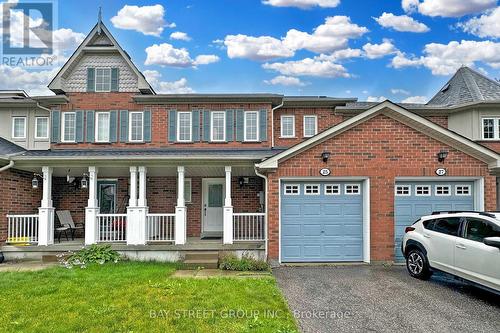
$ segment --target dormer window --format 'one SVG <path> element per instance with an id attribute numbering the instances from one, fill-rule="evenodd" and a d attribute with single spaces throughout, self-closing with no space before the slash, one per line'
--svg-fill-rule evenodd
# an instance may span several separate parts
<path id="1" fill-rule="evenodd" d="M 95 91 L 98 92 L 110 92 L 111 90 L 111 68 L 96 68 L 95 73 Z"/>

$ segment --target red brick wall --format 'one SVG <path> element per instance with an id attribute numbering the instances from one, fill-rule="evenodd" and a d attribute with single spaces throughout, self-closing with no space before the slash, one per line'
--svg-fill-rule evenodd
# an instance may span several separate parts
<path id="1" fill-rule="evenodd" d="M 187 111 L 204 109 L 211 110 L 243 109 L 246 110 L 268 110 L 268 125 L 271 122 L 270 116 L 271 104 L 264 103 L 252 104 L 175 104 L 149 105 L 140 105 L 135 103 L 132 99 L 133 94 L 129 93 L 71 93 L 67 95 L 70 99 L 70 103 L 58 108 L 62 111 L 87 110 L 103 111 L 116 110 L 139 110 L 150 109 L 152 112 L 152 139 L 150 143 L 123 143 L 119 142 L 110 144 L 96 143 L 62 143 L 52 144 L 52 149 L 57 149 L 92 148 L 97 149 L 113 147 L 138 148 L 141 147 L 160 147 L 167 148 L 171 147 L 198 148 L 246 148 L 267 147 L 271 147 L 271 128 L 268 126 L 268 140 L 264 142 L 238 142 L 234 141 L 222 143 L 210 143 L 206 142 L 184 143 L 168 142 L 168 111 L 172 109 L 179 111 Z M 202 118 L 200 115 L 200 125 Z"/>
<path id="2" fill-rule="evenodd" d="M 490 210 L 496 209 L 496 178 L 490 175 L 486 164 L 431 138 L 384 115 L 380 115 L 352 129 L 283 162 L 275 173 L 269 173 L 269 187 L 268 191 L 269 201 L 268 229 L 269 235 L 269 257 L 277 260 L 279 251 L 279 178 L 289 176 L 318 176 L 320 168 L 329 167 L 333 176 L 370 176 L 371 237 L 371 260 L 376 261 L 387 261 L 393 259 L 394 234 L 394 185 L 396 176 L 435 176 L 435 168 L 446 167 L 449 176 L 480 176 L 485 178 L 485 209 Z M 448 150 L 449 154 L 444 164 L 438 163 L 434 154 L 444 148 Z M 321 154 L 325 149 L 333 153 L 327 164 L 321 161 Z"/>
<path id="3" fill-rule="evenodd" d="M 41 183 L 39 189 L 33 189 L 31 183 L 33 177 L 33 173 L 14 169 L 10 169 L 0 173 L 0 184 L 2 189 L 0 192 L 0 243 L 6 242 L 8 223 L 6 215 L 9 214 L 38 214 L 38 210 L 42 197 L 42 188 Z"/>
<path id="4" fill-rule="evenodd" d="M 303 119 L 304 115 L 317 115 L 318 121 L 318 133 L 323 131 L 343 121 L 343 116 L 335 115 L 332 108 L 282 108 L 274 111 L 274 125 L 275 147 L 289 147 L 305 140 L 303 130 Z M 281 115 L 295 115 L 295 138 L 281 138 Z"/>
<path id="5" fill-rule="evenodd" d="M 423 117 L 445 128 L 448 128 L 448 116 L 446 115 L 444 116 L 427 116 Z"/>
<path id="6" fill-rule="evenodd" d="M 477 143 L 482 145 L 498 153 L 500 153 L 500 141 L 477 141 Z"/>

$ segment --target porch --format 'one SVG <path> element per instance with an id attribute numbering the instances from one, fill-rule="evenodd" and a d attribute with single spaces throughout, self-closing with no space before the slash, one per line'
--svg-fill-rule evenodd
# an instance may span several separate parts
<path id="1" fill-rule="evenodd" d="M 106 166 L 78 166 L 33 168 L 33 191 L 41 191 L 41 204 L 37 212 L 26 214 L 11 211 L 7 216 L 7 236 L 2 251 L 45 252 L 75 250 L 84 245 L 99 243 L 108 243 L 118 250 L 133 251 L 236 250 L 264 250 L 266 237 L 266 219 L 263 180 L 255 174 L 251 164 L 234 166 L 220 165 L 201 166 L 197 165 L 176 166 L 172 165 Z M 61 211 L 69 211 L 74 223 L 81 222 L 85 227 L 76 232 L 74 241 L 70 234 L 76 230 L 66 231 L 69 241 L 60 229 L 68 224 L 57 217 Z"/>

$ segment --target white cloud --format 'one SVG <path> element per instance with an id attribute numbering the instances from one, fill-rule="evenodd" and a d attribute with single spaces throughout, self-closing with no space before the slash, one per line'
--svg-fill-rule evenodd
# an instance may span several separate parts
<path id="1" fill-rule="evenodd" d="M 224 43 L 227 48 L 227 53 L 230 58 L 246 58 L 254 60 L 269 60 L 279 58 L 294 56 L 296 51 L 303 49 L 318 53 L 329 53 L 347 48 L 349 39 L 358 38 L 368 32 L 368 29 L 351 22 L 350 18 L 346 16 L 334 16 L 325 18 L 325 23 L 315 28 L 312 33 L 305 32 L 294 29 L 290 29 L 285 36 L 280 39 L 269 36 L 262 36 L 258 37 L 243 35 L 226 35 Z"/>
<path id="2" fill-rule="evenodd" d="M 175 67 L 195 67 L 198 65 L 205 65 L 218 61 L 219 57 L 212 55 L 198 55 L 195 60 L 192 59 L 187 49 L 183 48 L 178 49 L 167 43 L 160 44 L 155 44 L 146 48 L 147 57 L 144 65 L 155 65 Z"/>
<path id="3" fill-rule="evenodd" d="M 148 81 L 154 88 L 158 93 L 173 94 L 183 94 L 194 93 L 194 90 L 188 86 L 187 80 L 186 78 L 182 78 L 176 81 L 161 81 L 161 75 L 158 71 L 154 70 L 145 70 L 143 73 Z"/>
<path id="4" fill-rule="evenodd" d="M 4 65 L 0 65 L 0 89 L 11 90 L 15 90 L 22 89 L 27 91 L 29 95 L 50 95 L 54 94 L 47 88 L 48 84 L 57 73 L 60 68 L 55 68 L 50 70 L 34 71 L 28 71 L 21 67 L 12 67 Z"/>
<path id="5" fill-rule="evenodd" d="M 354 58 L 358 58 L 363 56 L 363 51 L 359 49 L 346 48 L 348 49 L 339 50 L 327 55 L 325 54 L 321 54 L 315 57 L 315 59 L 320 60 L 326 60 L 336 62 L 342 60 Z"/>
<path id="6" fill-rule="evenodd" d="M 403 100 L 402 103 L 410 103 L 419 104 L 423 104 L 427 103 L 428 99 L 426 96 L 412 96 Z"/>
<path id="7" fill-rule="evenodd" d="M 445 17 L 459 17 L 470 14 L 478 13 L 496 6 L 498 0 L 425 0 L 421 1 L 417 0 L 403 0 L 402 5 L 403 9 L 408 12 L 412 12 L 417 10 L 421 14 L 434 17 L 438 16 Z"/>
<path id="8" fill-rule="evenodd" d="M 426 45 L 424 49 L 424 55 L 419 57 L 409 57 L 405 54 L 400 52 L 392 59 L 391 66 L 395 68 L 412 67 L 416 67 L 423 66 L 431 70 L 434 75 L 451 75 L 462 65 L 474 66 L 476 62 L 483 62 L 494 68 L 500 68 L 500 43 L 496 43 L 491 41 L 472 41 L 462 40 L 461 42 L 453 41 L 447 44 L 431 43 Z"/>
<path id="9" fill-rule="evenodd" d="M 170 34 L 170 39 L 177 40 L 189 41 L 192 39 L 188 34 L 184 32 L 177 31 Z"/>
<path id="10" fill-rule="evenodd" d="M 167 24 L 164 18 L 165 10 L 163 6 L 157 3 L 156 5 L 139 7 L 134 5 L 126 5 L 118 11 L 117 15 L 111 18 L 111 21 L 116 28 L 128 30 L 135 30 L 146 35 L 160 36 Z"/>
<path id="11" fill-rule="evenodd" d="M 289 76 L 285 76 L 281 75 L 277 76 L 270 80 L 264 80 L 264 83 L 271 85 L 296 86 L 304 86 L 307 84 L 303 82 L 298 78 Z"/>
<path id="12" fill-rule="evenodd" d="M 53 31 L 54 48 L 61 50 L 72 50 L 76 49 L 86 37 L 83 33 L 74 32 L 72 29 L 63 28 Z"/>
<path id="13" fill-rule="evenodd" d="M 410 92 L 406 90 L 398 88 L 393 88 L 389 91 L 391 91 L 391 94 L 396 95 L 402 94 L 403 95 L 410 95 Z"/>
<path id="14" fill-rule="evenodd" d="M 273 70 L 288 76 L 303 76 L 326 77 L 334 78 L 337 77 L 342 77 L 347 78 L 351 76 L 343 66 L 327 60 L 321 60 L 317 58 L 306 58 L 298 61 L 288 61 L 280 63 L 266 63 L 262 65 L 263 68 Z"/>
<path id="15" fill-rule="evenodd" d="M 385 38 L 381 44 L 374 44 L 368 43 L 363 46 L 363 50 L 365 51 L 365 56 L 370 59 L 376 59 L 381 58 L 390 54 L 393 54 L 397 52 L 396 48 L 390 40 L 386 39 Z"/>
<path id="16" fill-rule="evenodd" d="M 326 8 L 334 8 L 340 4 L 340 0 L 263 0 L 262 3 L 272 6 L 279 7 L 287 7 L 310 8 L 316 6 Z"/>
<path id="17" fill-rule="evenodd" d="M 380 17 L 374 19 L 382 26 L 386 28 L 392 28 L 397 31 L 404 32 L 412 32 L 421 33 L 430 31 L 429 27 L 422 23 L 417 21 L 411 17 L 406 15 L 402 15 L 398 16 L 391 13 L 384 12 Z"/>
<path id="18" fill-rule="evenodd" d="M 489 11 L 483 15 L 473 18 L 469 20 L 464 23 L 459 23 L 458 26 L 462 28 L 466 32 L 483 38 L 487 37 L 500 38 L 500 7 L 497 7 L 496 9 Z"/>
<path id="19" fill-rule="evenodd" d="M 387 100 L 387 98 L 383 96 L 369 96 L 366 101 L 369 102 L 383 102 L 383 101 Z"/>

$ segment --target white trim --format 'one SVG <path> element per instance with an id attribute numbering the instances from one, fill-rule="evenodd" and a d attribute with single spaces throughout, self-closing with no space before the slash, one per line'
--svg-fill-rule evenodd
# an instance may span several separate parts
<path id="1" fill-rule="evenodd" d="M 27 117 L 25 116 L 16 116 L 12 117 L 12 138 L 15 139 L 26 139 L 27 131 Z M 23 120 L 23 136 L 20 137 L 16 137 L 15 134 L 15 122 L 18 118 L 19 119 Z"/>
<path id="2" fill-rule="evenodd" d="M 490 164 L 490 167 L 500 166 L 500 155 L 481 145 L 436 124 L 389 101 L 385 101 L 375 106 L 370 109 L 324 131 L 256 165 L 260 169 L 274 169 L 278 167 L 279 162 L 328 139 L 333 136 L 340 134 L 380 114 L 386 114 L 411 127 L 429 136 L 480 160 Z"/>
<path id="3" fill-rule="evenodd" d="M 454 192 L 455 196 L 471 196 L 472 194 L 472 190 L 471 185 L 463 184 L 456 184 L 454 187 L 455 191 Z M 467 194 L 461 194 L 457 193 L 457 189 L 458 187 L 467 188 Z"/>
<path id="4" fill-rule="evenodd" d="M 192 142 L 192 112 L 188 111 L 180 111 L 182 112 L 177 112 L 177 136 L 176 141 L 179 142 Z M 189 120 L 190 124 L 189 129 L 189 138 L 187 139 L 181 140 L 180 137 L 180 119 L 181 114 L 188 114 L 189 116 Z"/>
<path id="5" fill-rule="evenodd" d="M 76 142 L 76 112 L 72 111 L 70 112 L 62 112 L 61 115 L 61 142 L 69 143 L 73 143 Z M 74 115 L 74 139 L 72 140 L 65 140 L 65 131 L 66 133 L 65 124 L 66 116 L 71 114 Z"/>
<path id="6" fill-rule="evenodd" d="M 260 137 L 259 128 L 260 124 L 259 121 L 259 111 L 244 111 L 244 142 L 258 142 Z M 255 114 L 256 116 L 256 138 L 251 140 L 247 138 L 247 114 Z"/>
<path id="7" fill-rule="evenodd" d="M 281 115 L 280 120 L 280 137 L 283 138 L 295 138 L 295 115 L 285 114 L 286 115 Z M 293 130 L 291 135 L 284 135 L 283 132 L 283 120 L 286 118 L 291 118 L 292 120 L 292 130 Z"/>
<path id="8" fill-rule="evenodd" d="M 226 140 L 226 112 L 224 111 L 214 111 L 210 112 L 210 141 L 213 142 L 225 142 Z M 223 138 L 221 139 L 214 139 L 214 126 L 213 128 L 214 122 L 214 115 L 216 114 L 222 114 L 223 118 Z M 191 122 L 191 126 L 192 128 L 192 124 Z"/>
<path id="9" fill-rule="evenodd" d="M 307 196 L 319 196 L 321 193 L 321 185 L 318 183 L 314 183 L 316 184 L 304 184 L 304 195 Z M 317 193 L 307 193 L 307 189 L 306 191 L 307 186 L 317 186 Z"/>
<path id="10" fill-rule="evenodd" d="M 451 185 L 441 185 L 437 184 L 435 185 L 434 186 L 434 195 L 437 196 L 442 197 L 447 196 L 451 196 L 452 188 L 451 190 Z M 439 187 L 444 188 L 448 188 L 448 194 L 442 194 L 444 193 L 438 194 L 438 189 Z"/>
<path id="11" fill-rule="evenodd" d="M 35 118 L 35 131 L 34 135 L 35 139 L 49 139 L 50 127 L 50 120 L 48 116 L 38 116 L 36 117 Z M 46 136 L 40 137 L 36 134 L 38 134 L 38 123 L 39 119 L 46 119 L 47 121 L 47 131 Z"/>
<path id="12" fill-rule="evenodd" d="M 284 195 L 289 196 L 297 196 L 301 194 L 301 188 L 300 184 L 288 184 L 284 186 Z M 285 188 L 288 186 L 296 186 L 297 188 L 297 193 L 295 193 L 289 192 L 291 193 L 286 193 L 287 189 Z M 281 193 L 281 189 L 280 187 L 280 191 Z"/>
<path id="13" fill-rule="evenodd" d="M 327 196 L 334 196 L 341 195 L 341 184 L 337 184 L 325 183 L 324 186 L 324 195 Z M 337 188 L 338 192 L 339 193 L 327 193 L 327 188 L 328 186 L 335 187 Z"/>
<path id="14" fill-rule="evenodd" d="M 98 111 L 100 112 L 95 112 L 95 130 L 94 128 L 95 142 L 98 143 L 109 143 L 110 141 L 110 129 L 111 121 L 110 112 L 104 112 Z M 106 140 L 99 140 L 99 116 L 105 115 L 105 113 L 108 117 L 108 139 Z"/>
<path id="15" fill-rule="evenodd" d="M 200 207 L 201 211 L 200 210 L 201 216 L 201 232 L 202 234 L 206 231 L 205 228 L 206 219 L 204 213 L 204 209 L 205 199 L 208 199 L 205 194 L 205 190 L 207 186 L 207 182 L 214 181 L 218 181 L 217 185 L 218 184 L 222 184 L 223 188 L 223 201 L 225 201 L 225 178 L 202 178 L 201 193 L 201 203 Z M 222 229 L 220 230 L 223 234 L 224 229 L 224 225 L 222 223 Z M 221 208 L 222 208 L 223 213 L 224 215 L 224 202 Z M 223 220 L 223 215 L 221 217 Z M 208 231 L 211 232 L 215 232 L 213 231 Z"/>
<path id="16" fill-rule="evenodd" d="M 407 184 L 400 185 L 396 184 L 395 183 L 394 190 L 394 195 L 397 197 L 407 197 L 412 195 L 412 186 Z M 408 193 L 406 194 L 402 193 L 398 193 L 398 187 L 406 187 L 408 191 Z"/>
<path id="17" fill-rule="evenodd" d="M 414 192 L 415 196 L 422 197 L 427 197 L 432 195 L 432 186 L 428 184 L 419 184 L 414 186 Z M 419 194 L 418 195 L 417 190 L 420 187 L 424 188 L 424 187 L 428 189 L 428 194 Z"/>
<path id="18" fill-rule="evenodd" d="M 356 195 L 360 195 L 361 193 L 361 191 L 360 184 L 344 184 L 344 195 L 349 195 L 351 196 Z M 348 193 L 347 188 L 348 186 L 352 186 L 354 188 L 352 188 L 353 190 L 357 188 L 356 192 Z"/>
<path id="19" fill-rule="evenodd" d="M 144 112 L 142 111 L 130 111 L 128 117 L 129 117 L 128 122 L 128 138 L 129 142 L 144 142 Z M 132 137 L 132 114 L 141 114 L 141 139 L 139 140 L 133 140 Z"/>
<path id="20" fill-rule="evenodd" d="M 94 85 L 95 83 L 94 90 L 96 92 L 111 92 L 112 78 L 112 68 L 110 67 L 93 67 L 94 69 Z M 109 90 L 97 90 L 97 70 L 109 70 L 109 79 L 110 77 L 109 86 Z"/>
<path id="21" fill-rule="evenodd" d="M 304 115 L 303 118 L 303 137 L 306 138 L 312 137 L 316 135 L 318 132 L 318 119 L 317 115 Z M 305 134 L 306 130 L 306 125 L 305 127 L 306 122 L 306 118 L 314 118 L 315 120 L 314 122 L 315 126 L 314 130 L 314 134 L 310 135 L 307 135 Z"/>

